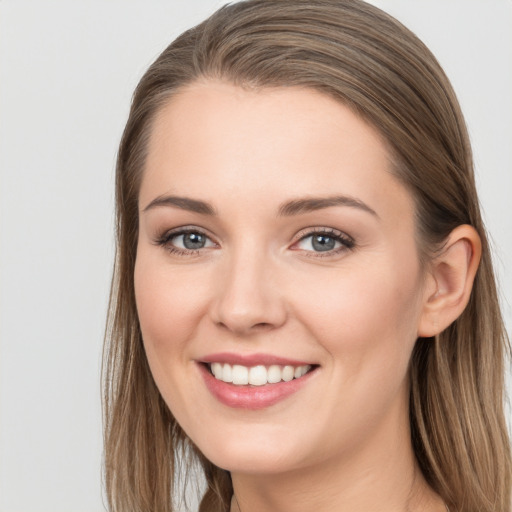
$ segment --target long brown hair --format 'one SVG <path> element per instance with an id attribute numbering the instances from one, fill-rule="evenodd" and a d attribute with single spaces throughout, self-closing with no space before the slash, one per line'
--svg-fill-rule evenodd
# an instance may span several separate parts
<path id="1" fill-rule="evenodd" d="M 482 239 L 482 257 L 468 307 L 450 327 L 434 338 L 418 338 L 410 363 L 410 419 L 413 447 L 424 477 L 454 512 L 510 512 L 511 456 L 503 409 L 505 360 L 508 343 L 500 312 L 489 250 L 475 187 L 471 150 L 465 123 L 452 87 L 433 55 L 416 36 L 389 15 L 359 0 L 249 0 L 222 7 L 207 20 L 178 37 L 149 68 L 136 89 L 118 154 L 116 184 L 117 248 L 106 337 L 104 360 L 105 476 L 108 503 L 113 512 L 170 512 L 175 509 L 172 497 L 180 494 L 175 478 L 177 465 L 199 460 L 208 485 L 200 511 L 219 512 L 228 510 L 232 489 L 229 473 L 214 466 L 193 447 L 159 395 L 145 358 L 135 303 L 133 277 L 138 235 L 138 195 L 152 122 L 157 112 L 177 90 L 199 79 L 220 79 L 244 87 L 254 88 L 299 86 L 315 89 L 337 99 L 376 127 L 386 139 L 393 153 L 395 174 L 411 192 L 416 202 L 418 245 L 424 262 L 455 227 L 470 223 Z"/>

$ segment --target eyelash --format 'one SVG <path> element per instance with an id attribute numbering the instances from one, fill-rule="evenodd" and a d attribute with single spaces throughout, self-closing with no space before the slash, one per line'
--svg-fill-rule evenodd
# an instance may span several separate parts
<path id="1" fill-rule="evenodd" d="M 330 228 L 309 228 L 298 233 L 297 240 L 293 243 L 292 247 L 296 245 L 310 237 L 321 235 L 328 237 L 341 244 L 337 249 L 324 251 L 314 251 L 302 250 L 308 257 L 319 258 L 331 257 L 345 251 L 354 249 L 356 244 L 352 238 L 340 231 Z M 155 244 L 164 248 L 172 254 L 180 256 L 195 256 L 199 254 L 203 248 L 195 249 L 182 249 L 172 245 L 171 240 L 180 236 L 191 234 L 199 234 L 210 240 L 212 239 L 202 230 L 193 226 L 189 228 L 180 228 L 165 232 L 155 240 Z M 292 249 L 296 251 L 302 249 Z"/>
<path id="2" fill-rule="evenodd" d="M 340 242 L 341 246 L 335 249 L 322 252 L 323 251 L 302 251 L 309 257 L 318 258 L 322 258 L 335 256 L 345 251 L 354 249 L 356 245 L 354 239 L 340 231 L 332 228 L 309 228 L 297 233 L 298 240 L 292 245 L 296 245 L 310 237 L 321 235 L 331 238 L 336 242 Z M 299 248 L 294 250 L 300 250 Z"/>
<path id="3" fill-rule="evenodd" d="M 194 227 L 189 228 L 185 227 L 165 232 L 155 240 L 156 245 L 163 247 L 172 254 L 180 256 L 197 256 L 203 248 L 197 249 L 182 249 L 172 245 L 171 240 L 180 236 L 191 234 L 199 234 L 210 240 L 212 239 L 201 229 Z"/>

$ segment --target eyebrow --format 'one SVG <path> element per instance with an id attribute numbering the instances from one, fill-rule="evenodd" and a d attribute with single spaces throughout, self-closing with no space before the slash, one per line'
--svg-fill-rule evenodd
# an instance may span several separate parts
<path id="1" fill-rule="evenodd" d="M 352 197 L 344 196 L 332 196 L 328 197 L 322 197 L 300 198 L 285 202 L 278 209 L 278 216 L 291 216 L 298 215 L 336 206 L 344 206 L 359 209 L 372 215 L 379 218 L 378 214 L 374 210 L 361 200 Z M 204 215 L 217 216 L 217 211 L 210 203 L 203 201 L 180 196 L 159 196 L 152 201 L 144 208 L 143 213 L 156 207 L 167 206 L 176 207 L 185 210 Z"/>
<path id="2" fill-rule="evenodd" d="M 280 216 L 290 216 L 302 214 L 336 206 L 344 206 L 359 209 L 372 215 L 379 218 L 378 213 L 361 200 L 352 197 L 344 196 L 332 196 L 330 197 L 323 197 L 301 198 L 286 202 L 280 206 L 278 212 Z"/>
<path id="3" fill-rule="evenodd" d="M 159 196 L 152 201 L 144 208 L 143 212 L 145 212 L 156 207 L 163 206 L 171 206 L 204 215 L 217 215 L 215 208 L 210 204 L 204 201 L 192 199 L 191 198 L 176 196 Z"/>

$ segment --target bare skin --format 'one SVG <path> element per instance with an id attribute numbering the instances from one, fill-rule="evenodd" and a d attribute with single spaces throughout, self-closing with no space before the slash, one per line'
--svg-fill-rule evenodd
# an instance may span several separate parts
<path id="1" fill-rule="evenodd" d="M 343 105 L 315 91 L 295 88 L 249 91 L 221 82 L 202 82 L 191 85 L 172 98 L 156 117 L 140 193 L 140 225 L 135 277 L 136 300 L 147 357 L 158 388 L 181 427 L 211 462 L 231 472 L 238 505 L 234 499 L 231 512 L 258 512 L 444 512 L 446 507 L 425 481 L 418 468 L 410 440 L 408 402 L 408 364 L 417 337 L 434 335 L 452 322 L 465 306 L 478 260 L 478 239 L 467 225 L 452 234 L 443 257 L 427 270 L 421 267 L 415 237 L 413 197 L 393 175 L 388 150 L 382 136 Z M 261 400 L 250 388 L 247 403 L 239 401 L 236 385 L 213 376 L 211 364 L 219 354 L 251 359 L 253 367 L 260 357 L 293 358 L 309 368 L 300 385 L 271 404 Z"/>

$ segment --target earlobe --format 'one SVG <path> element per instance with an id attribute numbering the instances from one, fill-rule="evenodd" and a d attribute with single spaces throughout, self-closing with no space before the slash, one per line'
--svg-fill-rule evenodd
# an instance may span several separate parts
<path id="1" fill-rule="evenodd" d="M 418 337 L 430 337 L 440 333 L 459 317 L 468 303 L 481 254 L 481 243 L 479 235 L 473 227 L 468 225 L 461 225 L 454 229 L 448 237 L 440 254 L 431 261 L 431 268 L 427 278 L 423 305 L 423 309 L 418 328 Z"/>

